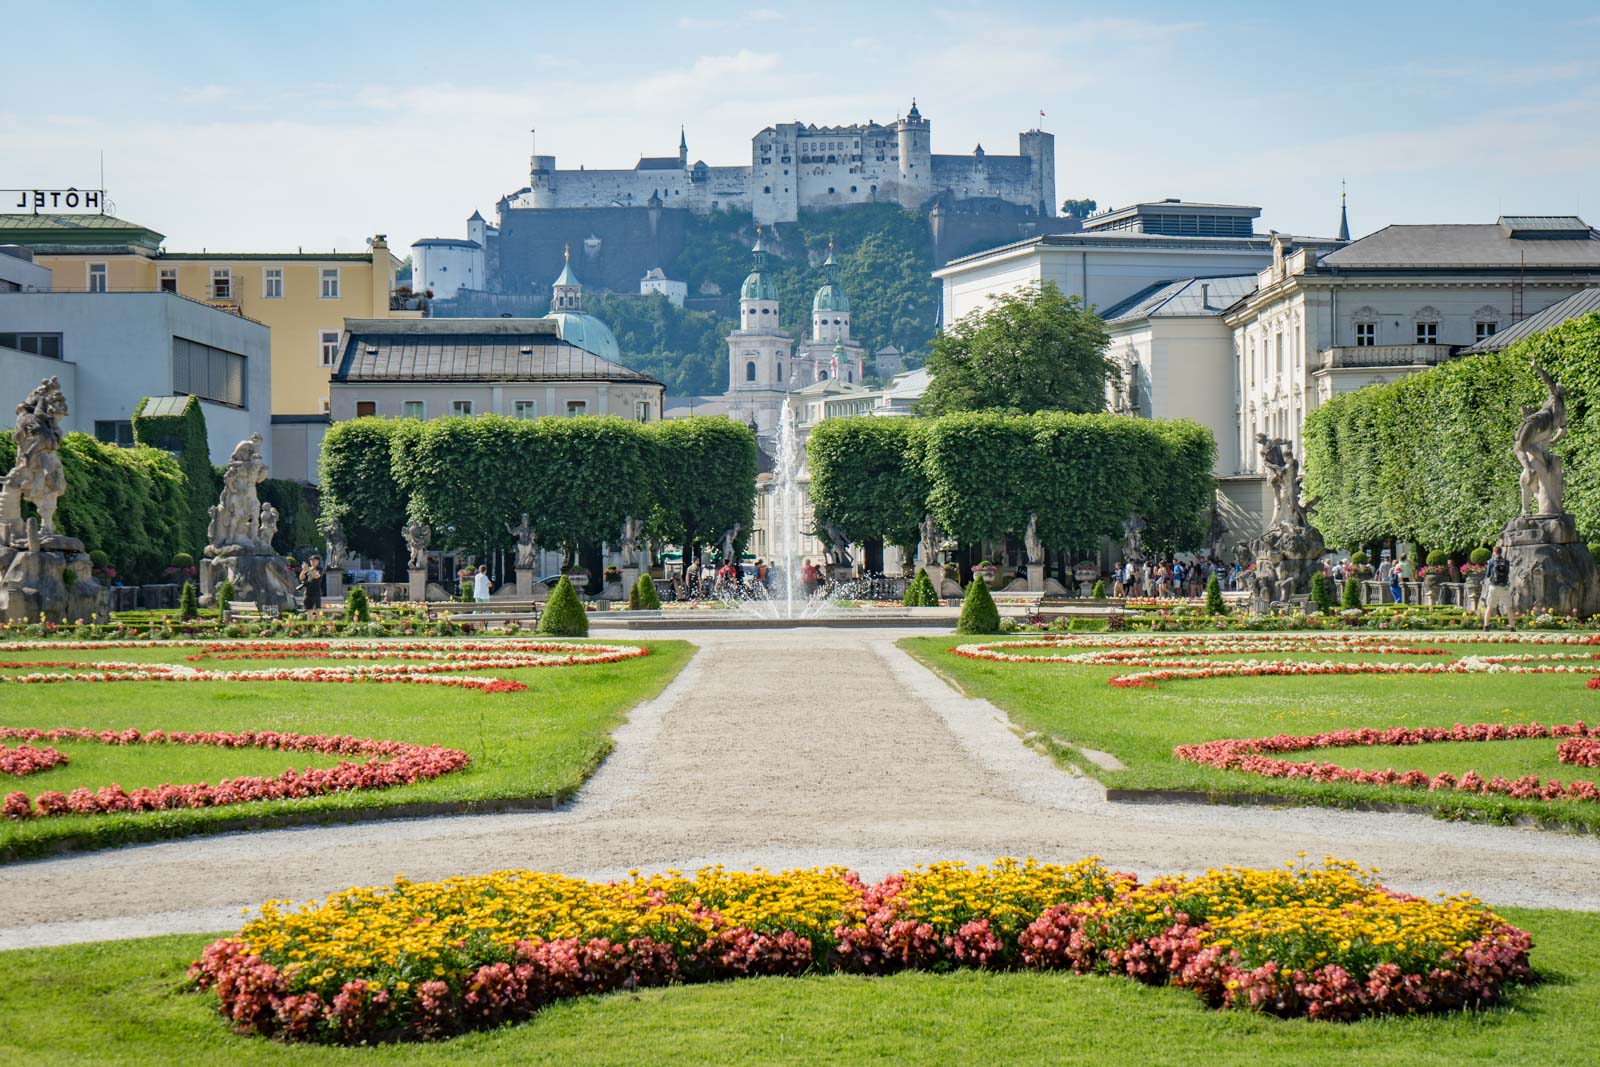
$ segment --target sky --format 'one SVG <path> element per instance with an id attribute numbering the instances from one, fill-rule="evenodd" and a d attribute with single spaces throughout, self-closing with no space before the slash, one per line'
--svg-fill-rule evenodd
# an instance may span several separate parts
<path id="1" fill-rule="evenodd" d="M 923 2 L 696 5 L 627 2 L 413 3 L 79 3 L 11 4 L 0 22 L 0 38 L 38 46 L 6 49 L 5 93 L 0 93 L 0 188 L 99 187 L 101 168 L 117 215 L 165 233 L 169 251 L 355 250 L 381 231 L 400 255 L 418 237 L 465 235 L 465 217 L 527 184 L 532 144 L 564 167 L 631 167 L 641 154 L 674 155 L 682 124 L 692 160 L 748 165 L 751 136 L 772 122 L 891 122 L 915 101 L 931 124 L 934 153 L 1016 153 L 1016 132 L 1039 125 L 1055 134 L 1058 197 L 1092 197 L 1103 207 L 1166 197 L 1261 205 L 1260 229 L 1331 237 L 1344 179 L 1356 236 L 1396 223 L 1491 221 L 1500 214 L 1580 213 L 1600 225 L 1600 2 L 1234 3 Z"/>

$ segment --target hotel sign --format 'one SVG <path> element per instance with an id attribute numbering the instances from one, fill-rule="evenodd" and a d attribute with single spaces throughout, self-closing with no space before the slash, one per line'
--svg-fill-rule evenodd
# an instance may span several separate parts
<path id="1" fill-rule="evenodd" d="M 15 189 L 2 191 L 9 197 L 4 201 L 17 209 L 37 211 L 73 210 L 103 212 L 106 201 L 104 190 L 67 188 L 63 189 Z"/>

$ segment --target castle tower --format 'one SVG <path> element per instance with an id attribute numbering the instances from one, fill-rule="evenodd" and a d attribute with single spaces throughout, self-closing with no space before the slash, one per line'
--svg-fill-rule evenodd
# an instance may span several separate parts
<path id="1" fill-rule="evenodd" d="M 766 255 L 760 229 L 752 252 L 752 269 L 740 288 L 740 328 L 729 334 L 729 394 L 748 401 L 747 407 L 762 433 L 770 433 L 775 428 L 783 394 L 788 388 L 786 370 L 792 350 L 792 339 L 779 328 L 779 303 L 775 283 L 766 272 Z"/>
<path id="2" fill-rule="evenodd" d="M 850 333 L 850 312 L 848 299 L 838 279 L 838 269 L 835 261 L 833 241 L 830 237 L 827 258 L 823 265 L 827 280 L 816 292 L 813 303 L 812 316 L 812 341 L 821 343 L 834 342 L 848 342 Z"/>
<path id="3" fill-rule="evenodd" d="M 582 313 L 582 286 L 570 267 L 570 244 L 564 248 L 564 263 L 563 270 L 552 285 L 551 312 L 565 312 Z"/>
<path id="4" fill-rule="evenodd" d="M 485 248 L 487 247 L 487 222 L 476 209 L 467 221 L 467 238 Z"/>
<path id="5" fill-rule="evenodd" d="M 1034 201 L 1040 214 L 1046 217 L 1055 217 L 1059 206 L 1056 197 L 1055 170 L 1055 150 L 1053 134 L 1036 129 L 1019 134 L 1020 154 L 1030 159 L 1031 178 Z"/>
<path id="6" fill-rule="evenodd" d="M 930 124 L 921 115 L 913 98 L 911 110 L 896 126 L 899 160 L 898 199 L 903 209 L 910 211 L 919 210 L 933 192 Z"/>

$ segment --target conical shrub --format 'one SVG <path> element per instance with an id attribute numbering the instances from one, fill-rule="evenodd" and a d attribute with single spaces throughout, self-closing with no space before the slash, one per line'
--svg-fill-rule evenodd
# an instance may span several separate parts
<path id="1" fill-rule="evenodd" d="M 1207 615 L 1225 615 L 1227 611 L 1218 576 L 1214 572 L 1210 577 L 1206 586 L 1205 611 Z"/>
<path id="2" fill-rule="evenodd" d="M 346 596 L 346 613 L 350 621 L 364 623 L 370 621 L 370 599 L 365 590 L 360 586 L 353 586 Z"/>
<path id="3" fill-rule="evenodd" d="M 587 636 L 589 631 L 587 615 L 570 580 L 566 575 L 562 575 L 552 592 L 538 623 L 538 632 L 549 636 Z"/>
<path id="4" fill-rule="evenodd" d="M 193 583 L 185 582 L 181 591 L 179 606 L 179 617 L 183 620 L 191 620 L 199 617 L 199 608 L 197 594 Z"/>
<path id="5" fill-rule="evenodd" d="M 995 634 L 1001 632 L 999 612 L 985 582 L 980 577 L 974 576 L 965 593 L 956 632 L 962 634 Z"/>
<path id="6" fill-rule="evenodd" d="M 1345 580 L 1342 598 L 1342 607 L 1346 609 L 1358 609 L 1362 607 L 1361 586 L 1360 581 L 1356 576 L 1352 575 Z"/>
<path id="7" fill-rule="evenodd" d="M 926 571 L 920 568 L 908 586 L 902 602 L 904 607 L 938 607 L 941 603 L 939 595 Z"/>
<path id="8" fill-rule="evenodd" d="M 1331 582 L 1325 573 L 1319 571 L 1312 575 L 1310 590 L 1310 599 L 1320 613 L 1327 613 L 1333 610 L 1334 604 L 1334 596 Z"/>
<path id="9" fill-rule="evenodd" d="M 660 610 L 661 604 L 652 576 L 647 572 L 642 572 L 629 593 L 629 608 L 633 610 Z"/>

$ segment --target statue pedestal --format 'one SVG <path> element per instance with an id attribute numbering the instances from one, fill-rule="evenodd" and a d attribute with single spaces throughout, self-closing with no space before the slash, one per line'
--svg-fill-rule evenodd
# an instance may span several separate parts
<path id="1" fill-rule="evenodd" d="M 849 565 L 833 565 L 828 568 L 829 578 L 834 585 L 841 585 L 853 582 L 855 577 L 853 567 Z"/>
<path id="2" fill-rule="evenodd" d="M 110 621 L 109 606 L 110 592 L 92 578 L 92 564 L 80 541 L 47 534 L 40 550 L 16 549 L 0 546 L 0 622 L 38 622 L 41 616 L 48 622 L 60 624 L 79 621 L 105 623 Z"/>
<path id="3" fill-rule="evenodd" d="M 1026 590 L 1031 593 L 1045 593 L 1045 569 L 1042 563 L 1033 563 L 1029 562 L 1027 570 Z"/>
<path id="4" fill-rule="evenodd" d="M 205 596 L 214 600 L 217 588 L 226 580 L 234 584 L 234 600 L 251 602 L 261 607 L 282 609 L 292 607 L 296 601 L 297 582 L 279 556 L 273 555 L 253 555 L 221 555 L 200 562 L 201 588 Z"/>
<path id="5" fill-rule="evenodd" d="M 324 574 L 324 595 L 327 600 L 342 600 L 346 594 L 343 568 L 328 568 Z"/>
<path id="6" fill-rule="evenodd" d="M 409 588 L 409 600 L 416 603 L 426 602 L 427 596 L 427 568 L 412 568 L 408 570 Z"/>
<path id="7" fill-rule="evenodd" d="M 949 581 L 945 576 L 942 566 L 937 564 L 925 564 L 920 568 L 928 577 L 936 593 L 942 598 L 951 594 L 949 587 L 955 585 L 954 595 L 961 596 L 961 590 L 957 584 Z"/>
<path id="8" fill-rule="evenodd" d="M 1588 617 L 1600 613 L 1600 576 L 1587 548 L 1578 537 L 1574 520 L 1570 514 L 1520 516 L 1511 520 L 1502 532 L 1505 554 L 1511 563 L 1511 608 L 1517 614 L 1547 612 Z"/>
<path id="9" fill-rule="evenodd" d="M 620 584 L 622 595 L 621 599 L 625 600 L 629 599 L 632 590 L 637 583 L 641 572 L 641 568 L 634 566 L 620 568 Z"/>
<path id="10" fill-rule="evenodd" d="M 517 598 L 521 600 L 533 600 L 534 571 L 530 568 L 515 568 L 515 586 Z"/>

